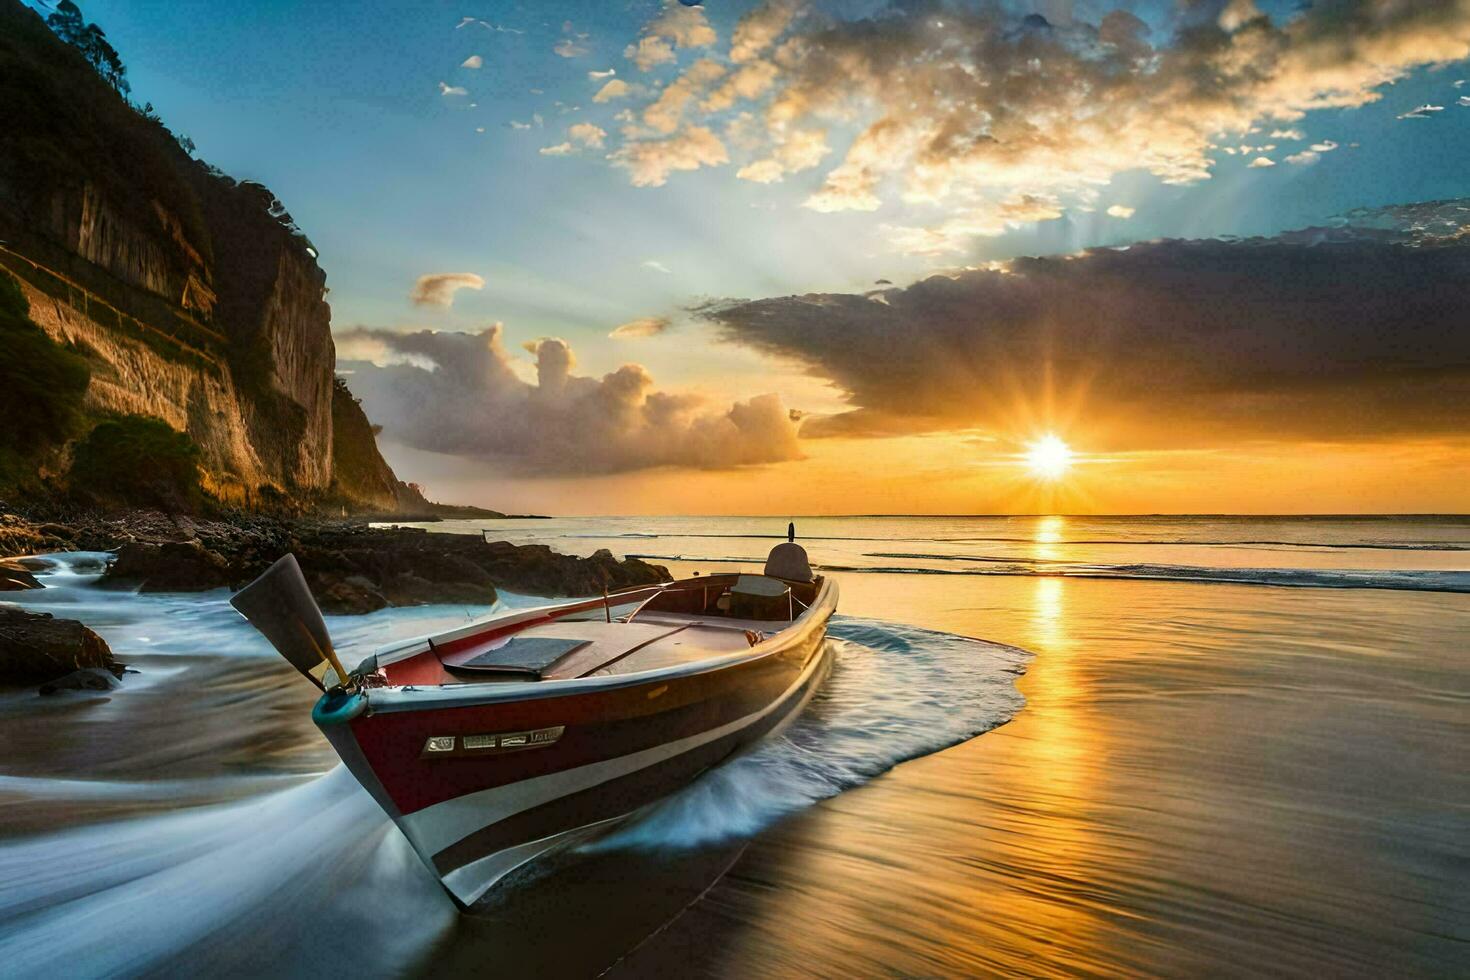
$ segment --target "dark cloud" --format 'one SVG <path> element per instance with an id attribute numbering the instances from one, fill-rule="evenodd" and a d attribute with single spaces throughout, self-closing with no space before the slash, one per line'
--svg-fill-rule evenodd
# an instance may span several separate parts
<path id="1" fill-rule="evenodd" d="M 1354 440 L 1401 434 L 1470 433 L 1470 202 L 1443 202 L 1354 216 L 1354 225 L 1249 240 L 1159 241 L 1065 257 L 1019 259 L 1002 270 L 976 270 L 861 295 L 819 294 L 723 304 L 699 312 L 722 327 L 725 339 L 771 353 L 797 358 L 847 391 L 852 411 L 805 422 L 803 436 L 906 431 L 974 426 L 1011 430 L 1029 421 L 1085 421 L 1137 444 L 1206 445 L 1225 439 L 1314 437 Z"/>
<path id="2" fill-rule="evenodd" d="M 352 384 L 371 419 L 384 426 L 385 435 L 411 447 L 487 461 L 509 471 L 528 474 L 608 473 L 661 466 L 722 468 L 799 458 L 795 423 L 777 395 L 760 395 L 725 409 L 712 408 L 695 396 L 654 391 L 651 376 L 638 364 L 627 364 L 599 379 L 576 375 L 573 351 L 565 341 L 549 337 L 526 346 L 535 359 L 536 384 L 521 380 L 502 344 L 499 324 L 477 334 L 423 331 L 405 334 L 359 327 L 337 336 L 339 366 L 352 372 Z"/>

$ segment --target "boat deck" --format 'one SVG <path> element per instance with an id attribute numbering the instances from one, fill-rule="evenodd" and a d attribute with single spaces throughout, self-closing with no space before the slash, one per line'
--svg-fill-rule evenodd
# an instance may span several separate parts
<path id="1" fill-rule="evenodd" d="M 576 617 L 560 618 L 551 613 L 537 620 L 499 625 L 488 621 L 480 631 L 455 633 L 428 640 L 426 649 L 379 667 L 380 682 L 392 686 L 432 686 L 562 680 L 633 673 L 686 664 L 746 651 L 763 639 L 788 627 L 818 583 L 803 584 L 800 599 L 790 584 L 759 576 L 726 575 L 675 584 L 622 617 L 606 621 Z"/>
<path id="2" fill-rule="evenodd" d="M 453 653 L 439 653 L 433 649 L 382 669 L 389 685 L 445 685 L 539 680 L 548 681 L 639 672 L 717 657 L 749 649 L 760 632 L 786 625 L 748 621 L 705 622 L 696 617 L 667 614 L 631 622 L 552 622 L 454 649 Z M 497 661 L 507 661 L 513 648 L 535 640 L 546 655 L 544 666 L 503 668 Z"/>

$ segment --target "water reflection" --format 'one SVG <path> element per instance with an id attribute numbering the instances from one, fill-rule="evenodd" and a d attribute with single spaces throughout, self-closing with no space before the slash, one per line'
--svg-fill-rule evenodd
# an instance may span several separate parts
<path id="1" fill-rule="evenodd" d="M 1455 638 L 1470 628 L 1470 597 L 1333 593 L 1051 579 L 966 581 L 871 575 L 843 579 L 846 606 L 1017 643 L 1038 653 L 1020 684 L 1029 704 L 1011 723 L 959 747 L 908 763 L 867 786 L 805 812 L 757 841 L 709 896 L 622 965 L 628 977 L 663 971 L 712 976 L 1309 973 L 1366 974 L 1463 973 L 1463 945 L 1453 940 L 1463 884 L 1458 842 L 1470 831 L 1461 808 L 1470 791 L 1459 748 L 1470 734 L 1462 706 L 1468 696 Z"/>

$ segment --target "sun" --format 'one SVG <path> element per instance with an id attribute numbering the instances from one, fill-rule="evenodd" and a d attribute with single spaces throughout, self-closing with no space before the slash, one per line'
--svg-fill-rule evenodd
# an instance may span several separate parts
<path id="1" fill-rule="evenodd" d="M 1054 434 L 1048 434 L 1030 443 L 1023 458 L 1030 471 L 1036 476 L 1044 479 L 1055 480 L 1063 476 L 1073 464 L 1074 454 L 1068 445 Z"/>

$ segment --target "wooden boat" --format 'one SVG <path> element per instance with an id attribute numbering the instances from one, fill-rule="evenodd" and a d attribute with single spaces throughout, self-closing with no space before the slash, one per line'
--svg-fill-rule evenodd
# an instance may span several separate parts
<path id="1" fill-rule="evenodd" d="M 324 690 L 312 715 L 348 768 L 388 814 L 459 905 L 468 907 L 510 871 L 554 848 L 584 838 L 666 796 L 795 717 L 821 684 L 830 666 L 824 632 L 839 599 L 836 583 L 811 571 L 804 549 L 790 540 L 774 548 L 762 574 L 713 574 L 509 613 L 377 654 L 347 672 L 338 660 L 294 558 L 288 555 L 231 600 L 290 661 Z"/>

